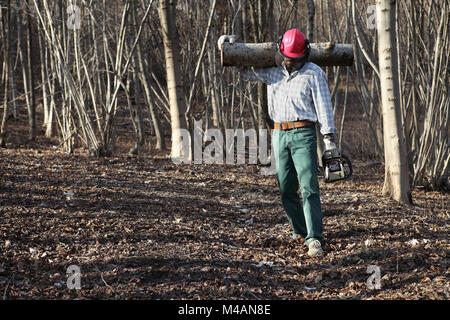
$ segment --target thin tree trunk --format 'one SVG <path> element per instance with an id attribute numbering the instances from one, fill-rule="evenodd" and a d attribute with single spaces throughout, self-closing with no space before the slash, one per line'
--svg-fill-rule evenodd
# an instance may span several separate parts
<path id="1" fill-rule="evenodd" d="M 171 117 L 172 139 L 172 145 L 171 154 L 172 158 L 187 158 L 191 159 L 191 155 L 185 155 L 184 152 L 190 152 L 190 150 L 183 150 L 182 145 L 182 141 L 180 129 L 186 129 L 186 122 L 185 118 L 186 106 L 181 80 L 180 65 L 180 52 L 179 39 L 177 34 L 176 17 L 176 0 L 159 0 L 159 10 L 164 46 L 167 78 L 167 82 L 170 104 Z"/>
<path id="2" fill-rule="evenodd" d="M 258 131 L 260 132 L 265 129 L 270 129 L 271 125 L 271 121 L 269 119 L 268 110 L 267 89 L 267 85 L 259 81 L 257 85 L 258 99 Z M 258 22 L 256 26 L 258 30 L 257 34 L 257 41 L 265 41 L 264 37 L 266 33 L 267 28 L 266 23 L 265 11 L 263 9 L 263 5 L 262 0 L 258 0 L 257 5 L 257 12 Z M 261 133 L 257 136 L 261 138 Z"/>
<path id="3" fill-rule="evenodd" d="M 315 7 L 314 0 L 307 0 L 308 15 L 307 26 L 307 37 L 310 42 L 313 42 L 314 36 L 314 25 L 315 11 Z"/>
<path id="4" fill-rule="evenodd" d="M 151 119 L 157 142 L 155 148 L 157 150 L 165 150 L 165 143 L 163 135 L 161 129 L 160 121 L 156 114 L 155 107 L 152 96 L 150 88 L 149 89 L 150 83 L 150 78 L 148 74 L 147 70 L 144 66 L 142 49 L 140 42 L 137 45 L 137 53 L 139 73 L 142 86 L 143 86 L 148 107 L 150 114 Z"/>
<path id="5" fill-rule="evenodd" d="M 48 50 L 43 38 L 40 26 L 38 23 L 38 34 L 40 53 L 41 84 L 42 96 L 42 103 L 44 114 L 44 119 L 43 126 L 45 130 L 45 137 L 52 137 L 53 110 L 49 101 L 48 91 L 47 89 L 49 86 L 49 75 L 50 67 L 48 63 Z"/>
<path id="6" fill-rule="evenodd" d="M 396 47 L 394 22 L 395 24 L 395 1 L 391 0 L 378 0 L 377 6 L 378 46 L 380 79 L 382 102 L 385 155 L 385 179 L 383 189 L 383 194 L 405 204 L 410 204 L 412 201 L 409 180 L 405 139 L 403 135 L 400 102 L 398 76 L 397 70 L 398 66 Z"/>
<path id="7" fill-rule="evenodd" d="M 213 0 L 212 6 L 210 12 L 210 16 L 209 18 L 207 27 L 202 46 L 199 56 L 197 60 L 196 66 L 193 77 L 192 81 L 192 85 L 190 91 L 188 101 L 186 114 L 188 116 L 191 110 L 193 97 L 194 95 L 196 84 L 198 74 L 200 70 L 201 62 L 203 58 L 206 47 L 211 29 L 213 19 L 217 2 L 217 0 Z"/>
<path id="8" fill-rule="evenodd" d="M 22 69 L 23 85 L 25 93 L 25 99 L 27 107 L 29 124 L 31 124 L 31 114 L 32 106 L 31 108 L 30 89 L 30 84 L 28 62 L 28 56 L 27 51 L 24 46 L 23 39 L 23 32 L 22 28 L 23 24 L 23 13 L 19 11 L 16 17 L 17 19 L 17 28 L 18 50 L 18 54 L 20 58 L 20 62 Z M 29 139 L 31 134 L 31 126 L 29 129 Z"/>
<path id="9" fill-rule="evenodd" d="M 128 77 L 129 85 L 128 83 L 129 91 L 134 92 L 131 96 L 132 106 L 134 106 L 134 110 L 131 110 L 131 115 L 134 119 L 132 120 L 135 125 L 136 135 L 136 142 L 134 147 L 130 151 L 130 153 L 140 155 L 140 148 L 144 145 L 145 141 L 145 133 L 144 128 L 142 111 L 141 104 L 141 90 L 139 74 L 135 72 L 134 73 L 130 73 Z M 135 0 L 133 0 L 132 5 L 131 13 L 132 17 L 130 29 L 132 34 L 136 35 L 137 30 L 135 28 L 137 22 L 136 15 L 136 5 Z M 133 61 L 134 69 L 139 70 L 136 51 L 133 55 Z"/>
<path id="10" fill-rule="evenodd" d="M 28 107 L 29 125 L 29 140 L 35 140 L 36 136 L 36 106 L 35 101 L 34 78 L 34 72 L 32 59 L 33 55 L 33 43 L 32 30 L 31 28 L 32 24 L 30 14 L 26 14 L 27 34 L 27 65 L 29 85 L 29 98 L 30 102 Z M 25 1 L 27 8 L 31 8 L 29 4 L 29 0 Z"/>
<path id="11" fill-rule="evenodd" d="M 0 127 L 0 147 L 6 147 L 6 125 L 8 114 L 8 106 L 10 71 L 10 65 L 11 59 L 10 55 L 11 33 L 11 0 L 8 0 L 6 6 L 5 34 L 6 38 L 6 42 L 4 45 L 4 62 L 5 75 L 4 88 L 4 106 L 2 119 Z M 0 10 L 4 11 L 2 7 Z"/>

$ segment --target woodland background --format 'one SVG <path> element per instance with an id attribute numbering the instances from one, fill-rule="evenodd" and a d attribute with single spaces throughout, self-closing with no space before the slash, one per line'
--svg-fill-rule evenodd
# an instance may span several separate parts
<path id="1" fill-rule="evenodd" d="M 448 299 L 449 115 L 449 0 L 395 0 L 402 126 L 407 145 L 409 175 L 414 202 L 410 207 L 382 197 L 384 157 L 376 29 L 370 1 L 237 0 L 198 1 L 178 0 L 166 23 L 161 23 L 162 9 L 176 1 L 154 0 L 90 1 L 2 0 L 0 15 L 0 175 L 0 292 L 8 299 L 35 298 L 168 298 L 205 299 L 209 298 L 262 299 L 342 298 Z M 300 241 L 289 240 L 289 229 L 280 202 L 275 178 L 257 175 L 260 165 L 227 166 L 205 165 L 174 165 L 170 159 L 171 110 L 166 72 L 168 54 L 164 52 L 163 27 L 174 33 L 187 127 L 192 130 L 192 121 L 201 119 L 206 128 L 268 128 L 264 85 L 246 82 L 229 68 L 221 68 L 217 40 L 223 34 L 238 34 L 242 42 L 273 42 L 289 28 L 304 30 L 311 42 L 354 43 L 355 63 L 350 67 L 327 67 L 339 145 L 355 164 L 353 179 L 331 185 L 321 182 L 326 254 L 322 261 L 308 260 Z M 82 290 L 66 289 L 66 268 L 72 264 L 82 267 Z M 366 285 L 368 265 L 381 266 L 383 289 L 370 291 Z"/>

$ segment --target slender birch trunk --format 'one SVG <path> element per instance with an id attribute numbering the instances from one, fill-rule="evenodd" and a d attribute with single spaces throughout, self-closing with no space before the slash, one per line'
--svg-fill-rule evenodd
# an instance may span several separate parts
<path id="1" fill-rule="evenodd" d="M 409 181 L 405 138 L 403 135 L 402 122 L 399 97 L 399 86 L 397 70 L 398 66 L 394 25 L 395 21 L 395 1 L 391 0 L 377 0 L 377 8 L 378 50 L 379 58 L 379 65 L 383 118 L 384 141 L 385 151 L 385 179 L 383 189 L 383 194 L 405 204 L 410 204 L 412 201 Z"/>
<path id="2" fill-rule="evenodd" d="M 10 73 L 10 64 L 11 60 L 10 55 L 11 33 L 11 2 L 12 1 L 8 0 L 6 6 L 6 13 L 5 32 L 6 42 L 4 45 L 4 70 L 5 68 L 4 93 L 3 114 L 0 126 L 0 147 L 6 147 L 6 124 L 9 110 L 8 109 L 9 87 Z M 2 12 L 5 9 L 1 8 Z"/>
<path id="3" fill-rule="evenodd" d="M 186 129 L 186 122 L 185 117 L 186 107 L 186 103 L 181 81 L 180 64 L 180 49 L 179 40 L 176 27 L 176 0 L 159 0 L 159 10 L 164 46 L 167 80 L 167 84 L 170 103 L 171 124 L 172 134 L 172 145 L 171 154 L 172 158 L 181 158 L 185 156 L 183 152 L 189 152 L 190 148 L 187 150 L 183 150 L 182 145 L 182 141 L 180 129 Z M 192 158 L 190 156 L 184 158 Z"/>
<path id="4" fill-rule="evenodd" d="M 30 14 L 26 14 L 26 22 L 27 28 L 26 32 L 27 44 L 27 65 L 28 81 L 29 93 L 28 91 L 29 99 L 28 109 L 29 123 L 29 140 L 35 140 L 36 136 L 36 105 L 35 101 L 34 78 L 34 71 L 32 59 L 33 57 L 33 48 L 32 23 Z M 25 1 L 28 10 L 30 7 L 29 0 Z"/>

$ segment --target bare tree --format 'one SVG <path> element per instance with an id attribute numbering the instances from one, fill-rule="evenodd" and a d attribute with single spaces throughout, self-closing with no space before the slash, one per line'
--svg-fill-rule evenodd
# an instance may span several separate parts
<path id="1" fill-rule="evenodd" d="M 32 50 L 33 46 L 32 39 L 31 20 L 30 16 L 28 0 L 22 3 L 21 11 L 17 15 L 17 26 L 19 54 L 21 62 L 25 95 L 26 99 L 29 123 L 29 139 L 33 141 L 36 137 L 36 126 L 35 103 L 34 76 L 32 58 L 33 54 Z M 22 29 L 23 23 L 23 17 L 25 17 L 26 33 L 26 43 L 24 46 Z"/>
<path id="2" fill-rule="evenodd" d="M 383 120 L 385 155 L 385 179 L 383 189 L 383 194 L 392 198 L 402 203 L 408 204 L 412 202 L 408 173 L 406 146 L 402 128 L 402 119 L 401 115 L 398 76 L 397 70 L 398 66 L 394 26 L 395 18 L 395 1 L 389 0 L 382 0 L 377 2 L 378 53 L 383 115 Z"/>
<path id="3" fill-rule="evenodd" d="M 412 179 L 413 185 L 435 189 L 442 188 L 450 188 L 449 174 L 450 156 L 448 139 L 450 122 L 450 102 L 448 77 L 449 73 L 450 53 L 447 49 L 450 45 L 449 16 L 450 1 L 446 0 L 430 4 L 424 0 L 417 5 L 417 1 L 401 1 L 404 17 L 404 23 L 399 22 L 395 30 L 401 39 L 402 45 L 408 47 L 407 54 L 403 53 L 401 59 L 405 61 L 405 68 L 402 73 L 403 79 L 404 102 L 402 110 L 405 117 L 405 130 L 407 134 L 409 148 L 409 158 L 411 162 Z"/>
<path id="4" fill-rule="evenodd" d="M 36 107 L 35 98 L 34 77 L 33 58 L 34 54 L 33 50 L 34 44 L 33 45 L 32 24 L 31 13 L 27 9 L 26 13 L 26 23 L 27 29 L 26 33 L 27 49 L 27 65 L 29 85 L 29 101 L 28 105 L 29 125 L 29 136 L 30 140 L 35 140 L 36 136 L 36 126 L 37 128 L 36 119 Z M 29 0 L 25 0 L 26 8 L 30 8 Z"/>
<path id="5" fill-rule="evenodd" d="M 159 0 L 159 11 L 164 42 L 167 82 L 170 103 L 172 138 L 172 143 L 171 156 L 174 158 L 180 158 L 184 157 L 180 129 L 186 129 L 186 122 L 185 117 L 186 107 L 186 103 L 181 82 L 180 65 L 180 50 L 179 39 L 177 34 L 176 17 L 176 0 Z"/>
<path id="6" fill-rule="evenodd" d="M 5 148 L 6 144 L 6 124 L 9 110 L 8 109 L 9 88 L 11 57 L 10 58 L 11 36 L 11 0 L 8 0 L 6 4 L 6 9 L 0 6 L 1 16 L 3 15 L 6 10 L 6 16 L 3 33 L 3 38 L 7 38 L 4 45 L 4 92 L 3 114 L 0 126 L 0 146 Z"/>

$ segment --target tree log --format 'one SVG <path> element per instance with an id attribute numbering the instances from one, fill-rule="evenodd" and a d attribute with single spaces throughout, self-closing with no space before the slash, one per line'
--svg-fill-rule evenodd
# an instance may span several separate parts
<path id="1" fill-rule="evenodd" d="M 221 62 L 222 66 L 252 67 L 271 67 L 281 65 L 282 58 L 277 52 L 277 44 L 272 42 L 264 43 L 234 43 L 224 42 L 221 52 Z M 352 66 L 354 57 L 352 44 L 338 44 L 327 42 L 329 43 L 311 43 L 311 53 L 309 61 L 321 66 Z"/>

